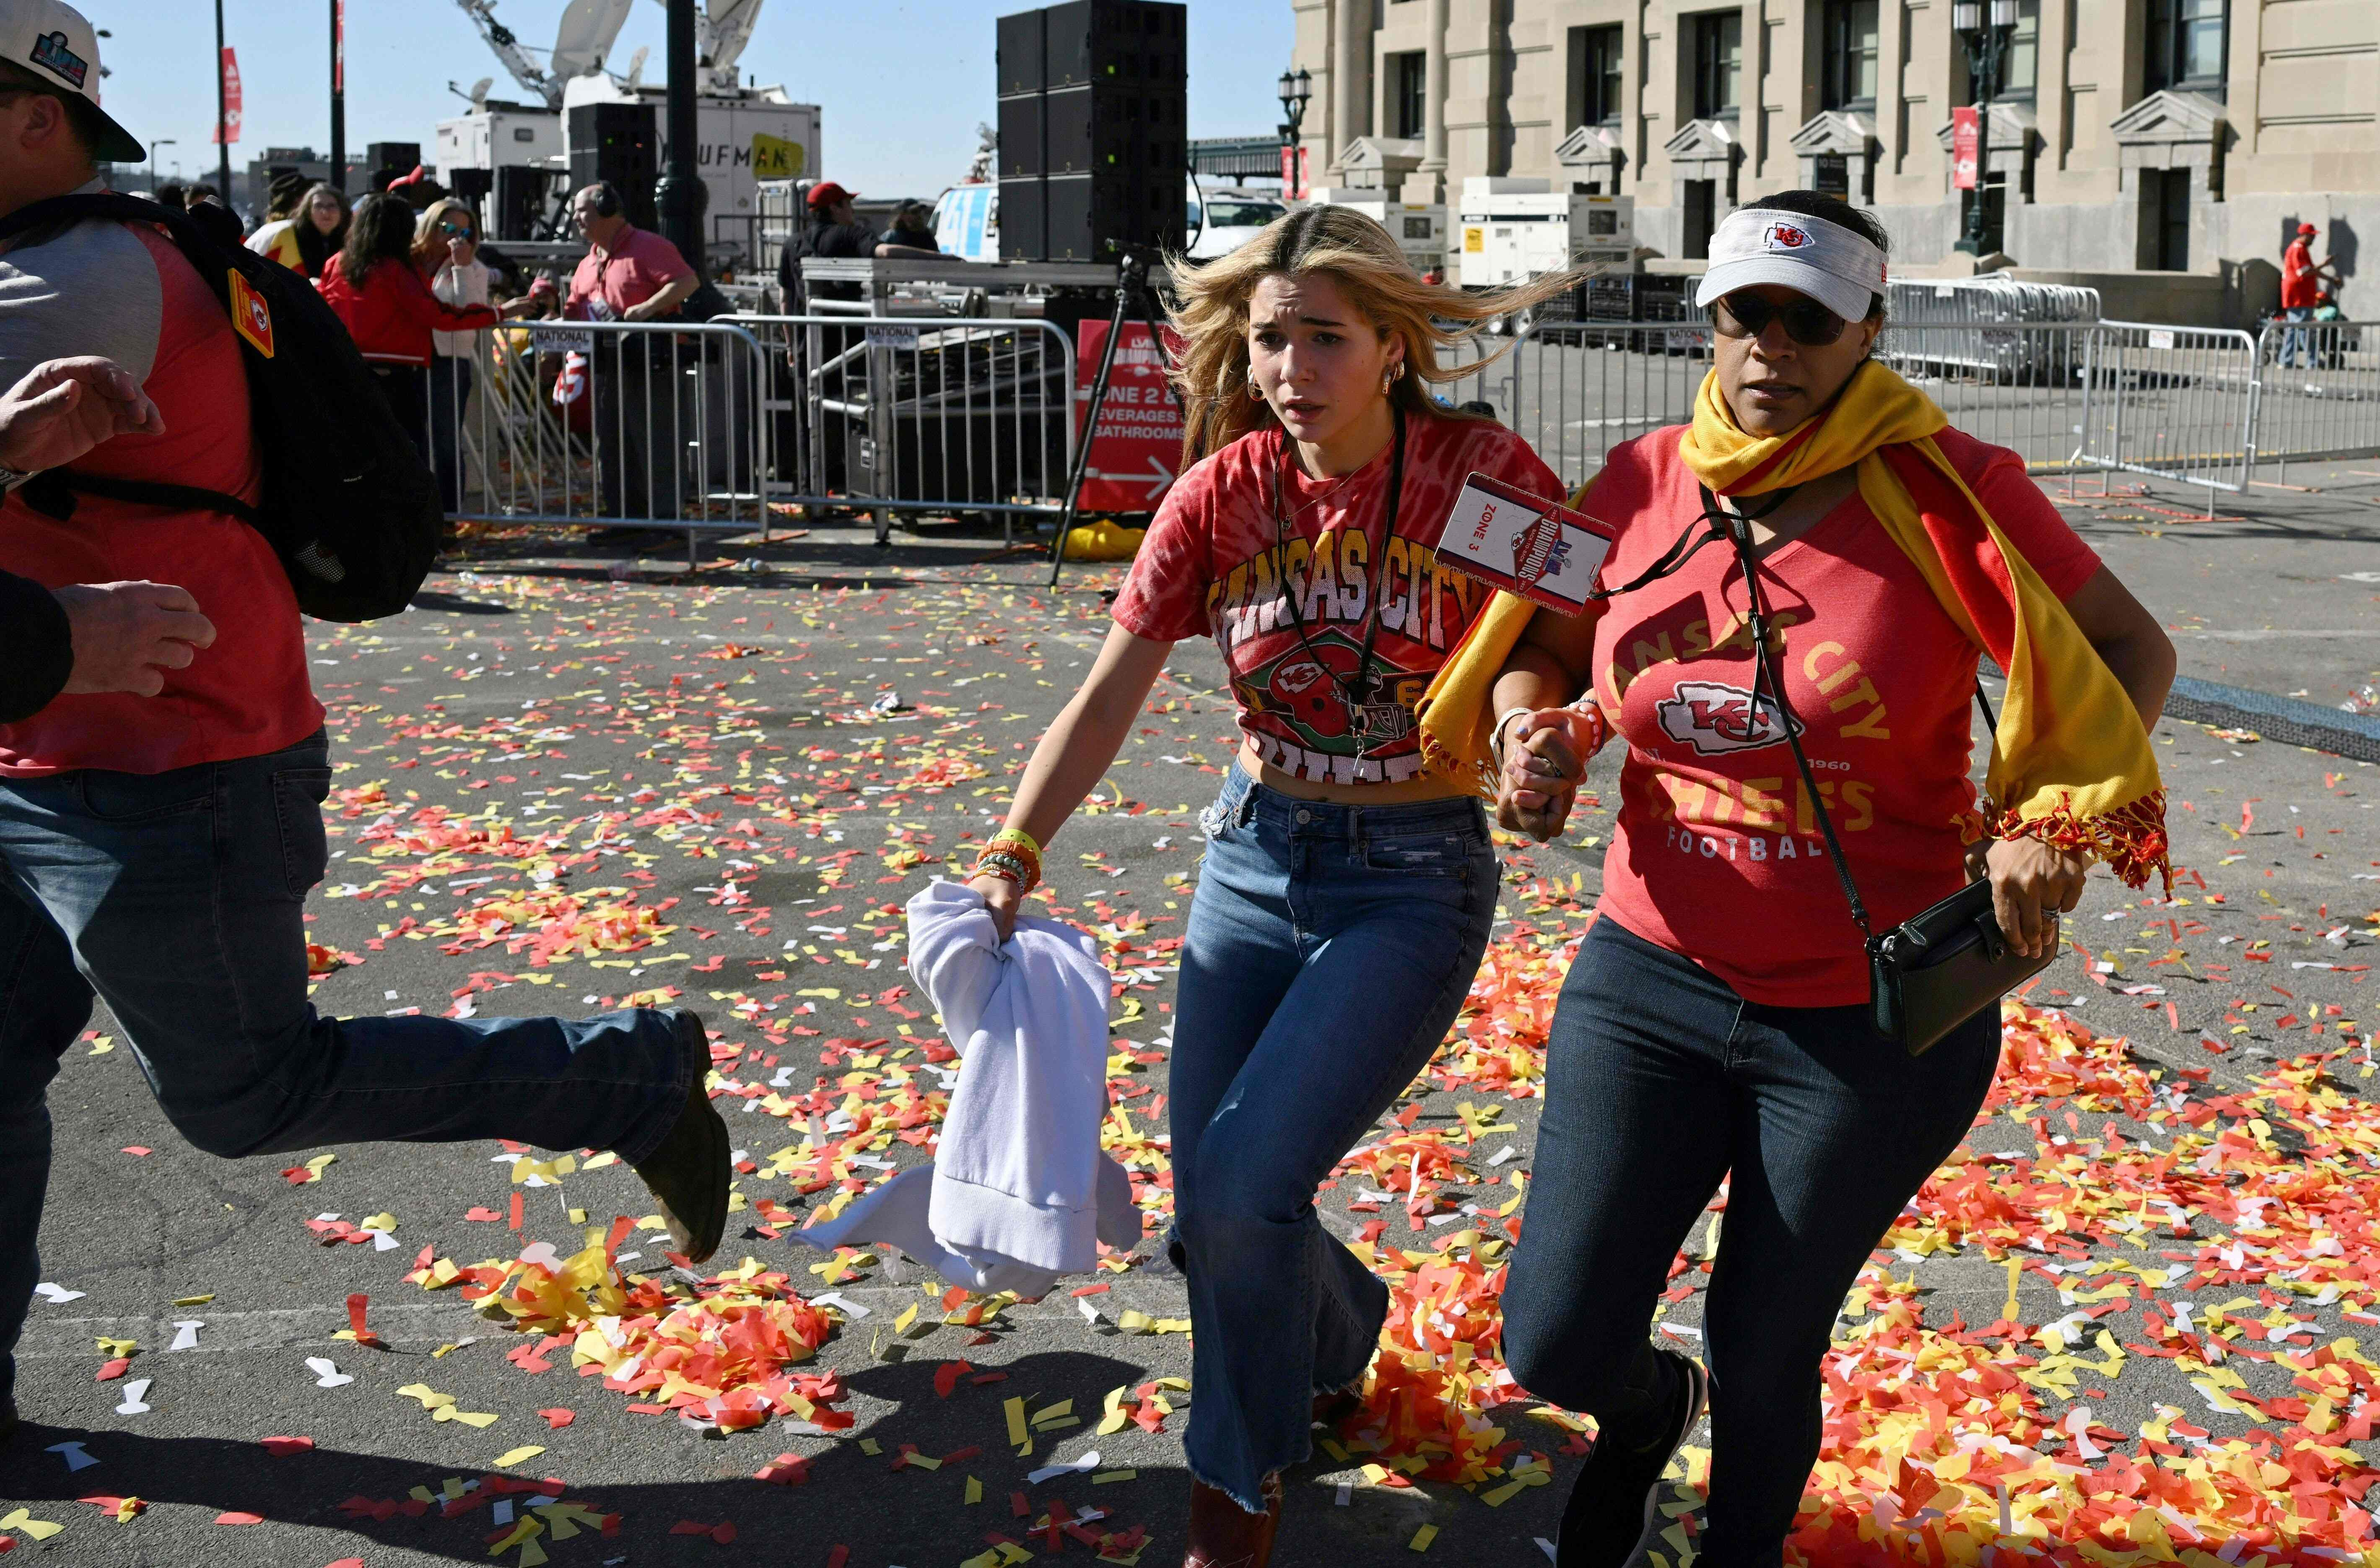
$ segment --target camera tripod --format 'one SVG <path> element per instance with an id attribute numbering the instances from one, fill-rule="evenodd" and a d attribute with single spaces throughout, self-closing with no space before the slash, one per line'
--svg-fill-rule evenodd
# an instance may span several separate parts
<path id="1" fill-rule="evenodd" d="M 1127 253 L 1119 263 L 1118 281 L 1108 333 L 1093 384 L 1052 549 L 1049 586 L 1054 588 L 1060 579 L 1067 541 L 1077 515 L 1081 489 L 1085 481 L 1119 346 L 1128 318 L 1147 327 L 1152 346 L 1162 356 L 1165 352 L 1162 330 L 1148 283 L 1149 258 L 1140 253 Z M 1171 376 L 1165 378 L 1167 396 L 1187 416 Z"/>

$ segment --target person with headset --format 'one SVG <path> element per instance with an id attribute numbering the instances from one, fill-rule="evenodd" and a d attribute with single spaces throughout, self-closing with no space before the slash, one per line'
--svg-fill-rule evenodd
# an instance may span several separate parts
<path id="1" fill-rule="evenodd" d="M 653 463 L 657 419 L 674 426 L 677 413 L 670 393 L 671 351 L 665 344 L 657 350 L 649 334 L 601 334 L 592 359 L 597 443 L 605 456 L 599 464 L 600 502 L 606 515 L 644 518 L 674 517 L 680 507 L 675 468 Z M 573 222 L 590 248 L 573 273 L 564 314 L 570 320 L 638 322 L 668 319 L 696 290 L 701 280 L 670 239 L 630 223 L 619 190 L 608 181 L 598 181 L 577 191 L 572 203 Z M 660 450 L 674 450 L 671 442 L 661 442 Z"/>

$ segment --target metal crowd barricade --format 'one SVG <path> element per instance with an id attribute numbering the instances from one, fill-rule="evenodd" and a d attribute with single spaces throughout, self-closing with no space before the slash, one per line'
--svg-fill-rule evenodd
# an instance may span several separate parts
<path id="1" fill-rule="evenodd" d="M 1909 324 L 1890 316 L 1876 346 L 1875 355 L 1940 405 L 1957 429 L 1982 441 L 2018 452 L 2034 473 L 2071 473 L 2080 465 L 2090 391 L 2088 375 L 2096 323 L 2013 322 L 1993 325 L 1922 322 Z"/>
<path id="2" fill-rule="evenodd" d="M 767 343 L 766 409 L 772 423 L 774 463 L 767 491 L 771 502 L 814 508 L 843 507 L 872 514 L 879 544 L 888 542 L 892 514 L 996 515 L 1012 543 L 1015 517 L 1061 515 L 1076 445 L 1075 346 L 1062 324 L 1032 318 L 864 318 L 820 313 L 729 318 Z"/>
<path id="3" fill-rule="evenodd" d="M 1497 338 L 1465 338 L 1457 349 L 1455 363 L 1474 367 L 1455 382 L 1440 383 L 1439 395 L 1455 405 L 1483 401 L 1573 489 L 1594 476 L 1609 446 L 1660 427 L 1690 419 L 1694 396 L 1711 361 L 1708 326 L 1691 322 L 1589 322 L 1539 320 L 1519 334 L 1502 357 L 1490 359 L 1503 345 Z"/>
<path id="4" fill-rule="evenodd" d="M 2079 463 L 2109 474 L 2121 470 L 2207 488 L 2210 518 L 2214 490 L 2243 491 L 2254 461 L 2259 390 L 2255 342 L 2245 331 L 2103 321 L 2091 334 Z"/>
<path id="5" fill-rule="evenodd" d="M 770 431 L 762 405 L 770 373 L 767 352 L 751 332 L 729 321 L 703 324 L 525 321 L 483 330 L 469 359 L 442 359 L 431 370 L 455 388 L 451 397 L 433 391 L 428 455 L 445 492 L 448 515 L 457 521 L 685 529 L 691 556 L 697 533 L 765 530 L 771 518 L 762 489 L 770 466 Z"/>
<path id="6" fill-rule="evenodd" d="M 2265 323 L 2257 339 L 2256 359 L 2261 387 L 2255 444 L 2258 461 L 2270 457 L 2279 464 L 2279 478 L 2285 480 L 2288 462 L 2380 455 L 2380 322 L 2274 321 Z"/>

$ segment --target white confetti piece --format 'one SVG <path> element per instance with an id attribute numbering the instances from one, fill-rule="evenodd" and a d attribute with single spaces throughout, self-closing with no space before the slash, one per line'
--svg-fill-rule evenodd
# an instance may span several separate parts
<path id="1" fill-rule="evenodd" d="M 34 1293 L 54 1305 L 59 1305 L 84 1298 L 85 1293 L 68 1290 L 54 1282 L 43 1282 L 36 1284 Z"/>
<path id="2" fill-rule="evenodd" d="M 1056 1477 L 1096 1470 L 1101 1462 L 1099 1452 L 1094 1449 L 1074 1460 L 1058 1462 L 1030 1472 L 1026 1478 L 1029 1485 L 1037 1485 Z"/>
<path id="3" fill-rule="evenodd" d="M 851 1299 L 837 1292 L 828 1292 L 812 1298 L 815 1305 L 836 1307 L 853 1319 L 863 1319 L 871 1315 L 872 1309 Z"/>
<path id="4" fill-rule="evenodd" d="M 205 1326 L 203 1320 L 181 1320 L 173 1324 L 177 1331 L 174 1341 L 166 1347 L 169 1352 L 194 1350 L 198 1348 L 198 1331 Z"/>
<path id="5" fill-rule="evenodd" d="M 354 1382 L 354 1376 L 340 1372 L 334 1362 L 324 1357 L 309 1357 L 305 1364 L 317 1374 L 317 1386 L 324 1389 L 340 1387 Z"/>
<path id="6" fill-rule="evenodd" d="M 145 1378 L 125 1381 L 121 1386 L 123 1400 L 115 1407 L 115 1413 L 128 1416 L 151 1412 L 152 1406 L 144 1402 L 146 1393 L 152 1384 L 152 1380 Z"/>

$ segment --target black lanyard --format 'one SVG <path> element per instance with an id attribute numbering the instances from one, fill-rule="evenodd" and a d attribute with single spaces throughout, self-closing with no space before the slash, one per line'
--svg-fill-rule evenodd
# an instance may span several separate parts
<path id="1" fill-rule="evenodd" d="M 1281 579 L 1295 634 L 1307 657 L 1330 677 L 1356 722 L 1359 736 L 1368 727 L 1365 710 L 1370 705 L 1373 687 L 1372 660 L 1378 626 L 1380 591 L 1384 588 L 1387 547 L 1396 537 L 1405 450 L 1406 422 L 1402 409 L 1393 409 L 1394 432 L 1384 536 L 1376 553 L 1366 608 L 1366 621 L 1355 680 L 1353 687 L 1316 653 L 1304 625 L 1299 602 L 1302 595 L 1290 580 L 1288 550 L 1291 530 L 1282 505 L 1281 469 L 1289 461 L 1289 437 L 1281 432 L 1280 457 L 1271 469 L 1272 505 L 1276 520 Z M 1307 583 L 1310 588 L 1314 570 L 1313 554 L 1309 548 Z M 1361 535 L 1371 544 L 1368 529 Z"/>

